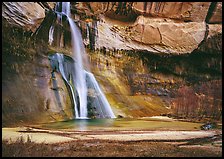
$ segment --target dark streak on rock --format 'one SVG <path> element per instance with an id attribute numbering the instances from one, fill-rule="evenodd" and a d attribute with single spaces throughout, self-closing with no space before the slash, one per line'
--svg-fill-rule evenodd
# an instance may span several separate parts
<path id="1" fill-rule="evenodd" d="M 200 44 L 199 42 L 198 48 L 197 46 L 196 50 L 199 48 L 205 43 L 209 33 L 209 27 L 207 23 L 205 24 L 206 30 L 205 31 L 204 38 L 201 42 Z"/>
<path id="2" fill-rule="evenodd" d="M 209 7 L 205 21 L 207 23 L 209 23 L 209 21 L 213 15 L 215 9 L 217 4 L 217 2 L 211 2 L 210 6 Z"/>
<path id="3" fill-rule="evenodd" d="M 162 45 L 162 36 L 160 31 L 158 27 L 157 26 L 158 33 L 159 31 L 160 38 L 160 42 Z"/>

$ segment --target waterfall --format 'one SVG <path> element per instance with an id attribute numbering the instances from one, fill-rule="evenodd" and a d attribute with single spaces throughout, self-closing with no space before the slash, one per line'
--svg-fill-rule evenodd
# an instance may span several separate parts
<path id="1" fill-rule="evenodd" d="M 84 70 L 83 61 L 87 54 L 86 54 L 81 33 L 79 29 L 74 22 L 70 16 L 70 2 L 61 2 L 62 5 L 60 9 L 60 2 L 58 2 L 56 6 L 55 13 L 56 11 L 58 19 L 62 24 L 62 14 L 67 16 L 68 21 L 70 26 L 72 42 L 72 58 L 76 61 L 73 64 L 73 69 L 68 69 L 69 67 L 65 64 L 64 55 L 56 53 L 55 58 L 58 62 L 58 72 L 61 72 L 62 77 L 69 87 L 72 94 L 72 98 L 74 105 L 76 118 L 80 119 L 88 119 L 87 101 L 88 91 L 87 85 L 93 89 L 98 94 L 95 103 L 97 103 L 96 108 L 100 113 L 100 117 L 107 118 L 115 118 L 115 117 L 105 96 L 101 90 L 93 74 Z M 52 32 L 51 28 L 49 33 L 49 42 L 52 38 L 53 34 L 50 34 Z M 88 67 L 88 62 L 86 59 L 85 63 Z M 76 93 L 73 91 L 76 90 Z M 73 89 L 72 84 L 74 87 Z M 88 80 L 88 85 L 87 83 Z"/>
<path id="2" fill-rule="evenodd" d="M 69 72 L 67 72 L 69 71 L 65 72 L 64 65 L 62 65 L 66 62 L 64 62 L 64 58 L 62 54 L 60 54 L 56 53 L 57 58 L 58 60 L 59 66 L 59 70 L 63 78 L 66 82 L 68 85 L 70 89 L 70 91 L 72 94 L 72 98 L 75 110 L 75 115 L 78 116 L 78 111 L 76 102 L 74 92 L 72 87 L 70 83 L 69 82 L 68 78 L 66 78 L 69 76 Z M 67 73 L 67 77 L 66 76 Z"/>
<path id="3" fill-rule="evenodd" d="M 60 3 L 62 2 L 57 2 L 55 8 L 55 12 L 61 12 Z M 62 22 L 62 14 L 57 14 L 57 19 L 61 24 Z"/>
<path id="4" fill-rule="evenodd" d="M 79 103 L 79 113 L 76 113 L 76 118 L 87 118 L 87 90 L 85 77 L 84 68 L 83 70 L 82 56 L 85 52 L 85 50 L 84 46 L 82 42 L 82 37 L 78 27 L 77 27 L 73 21 L 70 17 L 70 2 L 61 2 L 61 7 L 59 1 L 56 6 L 56 11 L 59 22 L 62 23 L 62 14 L 66 15 L 69 22 L 71 31 L 72 39 L 72 48 L 73 58 L 77 61 L 73 64 L 75 65 L 74 76 L 74 86 L 75 86 L 78 93 Z"/>
<path id="5" fill-rule="evenodd" d="M 84 72 L 82 60 L 82 54 L 85 54 L 85 49 L 83 43 L 82 36 L 79 30 L 79 29 L 70 17 L 70 3 L 68 2 L 63 2 L 62 5 L 62 11 L 64 11 L 67 16 L 70 26 L 72 37 L 72 46 L 73 58 L 76 59 L 75 66 L 75 86 L 77 90 L 79 96 L 80 106 L 80 111 L 79 118 L 87 118 L 87 92 L 85 72 Z"/>
<path id="6" fill-rule="evenodd" d="M 72 50 L 74 59 L 76 59 L 75 66 L 75 78 L 76 76 L 75 82 L 75 86 L 77 90 L 79 95 L 80 105 L 80 117 L 82 118 L 86 118 L 87 116 L 87 92 L 85 72 L 84 72 L 82 60 L 82 52 L 83 54 L 85 53 L 85 49 L 83 44 L 82 41 L 82 37 L 80 32 L 78 28 L 70 17 L 68 17 L 69 22 L 70 24 L 72 36 Z"/>
<path id="7" fill-rule="evenodd" d="M 70 2 L 62 2 L 62 12 L 65 13 L 69 18 L 70 16 Z"/>
<path id="8" fill-rule="evenodd" d="M 65 60 L 64 61 L 64 57 L 63 54 L 56 53 L 56 54 L 49 56 L 50 61 L 51 65 L 51 66 L 55 71 L 60 72 L 61 75 L 63 79 L 68 86 L 72 95 L 72 99 L 75 111 L 75 116 L 78 117 L 78 111 L 77 104 L 74 92 L 74 89 L 70 83 L 69 76 L 71 76 L 73 70 L 72 68 L 68 69 L 69 67 Z"/>
<path id="9" fill-rule="evenodd" d="M 50 28 L 49 33 L 49 45 L 52 45 L 53 39 L 54 27 L 53 24 Z"/>
<path id="10" fill-rule="evenodd" d="M 86 77 L 88 88 L 95 90 L 94 91 L 95 99 L 93 104 L 97 105 L 96 110 L 97 108 L 98 112 L 102 112 L 99 114 L 101 118 L 115 118 L 115 116 L 104 94 L 101 90 L 93 74 L 89 72 L 85 71 L 87 78 Z"/>

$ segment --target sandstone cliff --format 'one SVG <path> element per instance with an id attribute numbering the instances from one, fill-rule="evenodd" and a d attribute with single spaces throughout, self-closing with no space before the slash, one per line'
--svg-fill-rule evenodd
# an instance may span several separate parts
<path id="1" fill-rule="evenodd" d="M 82 31 L 84 42 L 89 50 L 89 56 L 94 72 L 101 83 L 111 104 L 115 109 L 116 115 L 135 117 L 149 115 L 158 115 L 163 112 L 167 112 L 166 106 L 170 102 L 163 97 L 172 96 L 172 91 L 184 84 L 197 81 L 218 79 L 218 82 L 211 82 L 215 89 L 209 85 L 208 86 L 210 100 L 205 103 L 215 103 L 218 108 L 220 105 L 220 96 L 214 95 L 210 95 L 215 90 L 220 93 L 220 80 L 222 69 L 221 53 L 222 49 L 222 2 L 101 2 L 78 2 L 80 3 L 71 2 L 71 12 L 73 17 Z M 3 68 L 2 89 L 3 104 L 2 108 L 3 124 L 27 121 L 39 121 L 43 122 L 68 119 L 74 118 L 73 110 L 66 87 L 59 74 L 52 77 L 48 55 L 57 51 L 67 54 L 71 54 L 70 45 L 63 45 L 63 48 L 48 45 L 49 30 L 56 15 L 51 10 L 55 7 L 55 2 L 3 2 L 2 5 L 3 59 L 2 64 Z M 58 34 L 54 44 L 57 45 L 61 42 Z M 90 28 L 89 40 L 87 38 L 87 23 Z M 162 96 L 162 98 L 156 98 L 146 96 L 149 95 Z M 67 29 L 64 35 L 69 35 L 69 29 Z M 57 27 L 59 31 L 63 28 Z M 185 55 L 189 53 L 192 55 Z"/>
<path id="2" fill-rule="evenodd" d="M 210 39 L 219 39 L 222 34 L 221 28 L 222 24 L 222 2 L 104 2 L 100 3 L 96 2 L 80 2 L 78 3 L 72 3 L 72 11 L 74 18 L 82 20 L 86 22 L 90 19 L 94 20 L 98 19 L 97 25 L 98 27 L 98 37 L 96 45 L 97 48 L 105 47 L 109 49 L 114 49 L 112 48 L 130 50 L 134 49 L 141 50 L 145 50 L 156 53 L 180 54 L 189 53 L 197 49 L 210 51 L 214 49 L 214 52 L 221 52 L 221 46 L 219 42 L 218 45 L 211 44 Z M 22 3 L 4 2 L 2 15 L 11 25 L 15 25 L 21 27 L 26 30 L 31 30 L 33 33 L 37 29 L 45 16 L 44 8 L 46 10 L 47 5 L 49 9 L 53 9 L 54 3 L 40 3 L 28 2 Z M 208 45 L 211 47 L 206 47 Z"/>

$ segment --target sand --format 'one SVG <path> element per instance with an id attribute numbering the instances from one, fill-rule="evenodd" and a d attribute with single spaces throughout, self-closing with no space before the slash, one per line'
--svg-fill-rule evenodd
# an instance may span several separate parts
<path id="1" fill-rule="evenodd" d="M 24 127 L 18 127 L 14 128 L 2 128 L 2 140 L 6 140 L 9 142 L 14 142 L 22 137 L 25 142 L 29 137 L 32 142 L 39 143 L 57 143 L 70 141 L 81 140 L 103 139 L 106 140 L 129 141 L 151 140 L 152 141 L 173 141 L 190 140 L 200 138 L 205 138 L 212 137 L 216 135 L 221 134 L 221 130 L 212 130 L 206 131 L 202 130 L 190 131 L 130 131 L 132 130 L 124 131 L 81 131 L 55 130 L 39 129 Z"/>

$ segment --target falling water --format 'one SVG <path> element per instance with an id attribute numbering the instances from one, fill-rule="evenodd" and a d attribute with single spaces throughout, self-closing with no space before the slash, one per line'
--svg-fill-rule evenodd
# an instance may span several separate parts
<path id="1" fill-rule="evenodd" d="M 62 54 L 57 53 L 55 54 L 50 56 L 49 58 L 51 62 L 51 67 L 55 69 L 53 70 L 60 72 L 62 76 L 62 77 L 67 85 L 69 86 L 70 91 L 72 95 L 72 99 L 74 106 L 75 112 L 75 116 L 78 117 L 78 109 L 77 107 L 75 95 L 73 89 L 74 91 L 74 89 L 70 83 L 69 80 L 70 82 L 69 76 L 71 76 L 73 69 L 72 68 L 68 69 L 69 67 L 65 60 L 64 59 L 64 55 Z"/>
<path id="2" fill-rule="evenodd" d="M 86 81 L 88 81 L 88 86 L 89 85 L 94 88 L 94 89 L 99 95 L 98 99 L 97 97 L 97 103 L 100 105 L 97 105 L 97 109 L 101 111 L 101 117 L 114 118 L 116 118 L 115 117 L 106 98 L 103 93 L 100 89 L 96 80 L 93 74 L 88 72 L 84 70 L 83 64 L 83 60 L 86 55 L 82 37 L 81 33 L 79 29 L 74 22 L 70 17 L 70 2 L 62 2 L 62 7 L 60 13 L 60 7 L 59 2 L 56 6 L 56 11 L 58 19 L 61 23 L 62 15 L 62 14 L 66 15 L 69 23 L 70 25 L 72 41 L 72 47 L 73 59 L 75 59 L 73 72 L 69 74 L 71 74 L 70 80 L 72 80 L 72 84 L 73 84 L 77 92 L 77 93 L 76 97 L 73 91 L 72 86 L 69 82 L 68 72 L 64 70 L 63 62 L 64 64 L 63 55 L 61 54 L 56 54 L 56 57 L 58 61 L 59 65 L 59 70 L 63 78 L 68 84 L 70 89 L 72 93 L 72 98 L 74 102 L 75 112 L 76 118 L 79 118 L 84 119 L 88 118 L 87 105 L 87 85 Z M 77 107 L 79 106 L 79 112 L 77 108 Z M 49 36 L 49 41 L 50 39 L 50 34 Z M 88 76 L 88 80 L 87 79 Z"/>
<path id="3" fill-rule="evenodd" d="M 81 34 L 79 30 L 73 21 L 70 17 L 70 2 L 62 2 L 62 4 L 61 13 L 62 13 L 66 15 L 68 19 L 70 25 L 72 37 L 72 46 L 73 58 L 76 59 L 76 62 L 74 63 L 75 67 L 75 71 L 74 75 L 75 79 L 74 78 L 75 83 L 74 84 L 77 90 L 79 99 L 80 111 L 76 118 L 87 118 L 87 89 L 86 84 L 85 75 L 82 62 L 82 54 L 86 53 L 85 52 L 84 46 L 82 42 L 82 38 Z M 60 7 L 59 3 L 57 3 L 56 10 L 58 12 L 60 12 Z M 62 15 L 62 14 L 59 15 L 61 16 L 57 16 L 61 23 Z"/>
<path id="4" fill-rule="evenodd" d="M 62 12 L 65 13 L 69 18 L 70 16 L 70 2 L 62 2 Z"/>
<path id="5" fill-rule="evenodd" d="M 72 39 L 72 46 L 74 59 L 76 59 L 75 66 L 75 73 L 76 81 L 75 85 L 79 95 L 80 101 L 80 117 L 83 118 L 87 117 L 87 94 L 86 79 L 83 67 L 82 61 L 82 57 L 81 53 L 85 53 L 85 50 L 82 42 L 82 38 L 81 34 L 79 30 L 71 18 L 68 17 L 69 22 L 71 27 Z"/>
<path id="6" fill-rule="evenodd" d="M 78 111 L 76 102 L 74 92 L 72 87 L 68 80 L 67 76 L 66 78 L 66 74 L 67 74 L 68 77 L 69 75 L 69 73 L 66 73 L 65 74 L 63 63 L 64 63 L 64 59 L 62 54 L 56 54 L 58 59 L 59 65 L 59 70 L 62 75 L 63 79 L 67 82 L 70 88 L 72 95 L 73 102 L 75 110 L 75 114 L 77 118 L 78 114 Z"/>
<path id="7" fill-rule="evenodd" d="M 93 101 L 96 106 L 97 104 L 96 110 L 97 108 L 99 113 L 100 111 L 100 114 L 99 114 L 101 118 L 115 118 L 115 116 L 104 94 L 101 90 L 93 74 L 89 72 L 85 71 L 87 78 L 87 82 L 88 88 L 90 88 L 94 90 L 96 92 L 94 93 L 96 96 L 94 101 Z"/>
<path id="8" fill-rule="evenodd" d="M 60 3 L 59 1 L 57 4 L 56 2 L 55 12 L 61 12 Z M 62 22 L 62 14 L 57 14 L 57 19 L 61 24 Z"/>
<path id="9" fill-rule="evenodd" d="M 72 19 L 68 16 L 68 20 L 70 25 L 72 37 L 72 50 L 74 59 L 76 59 L 75 66 L 75 86 L 77 90 L 79 95 L 80 105 L 80 118 L 87 118 L 87 94 L 86 79 L 83 67 L 82 58 L 82 54 L 85 54 L 85 51 L 84 46 L 82 41 L 82 37 L 78 27 L 75 24 Z M 70 2 L 66 2 L 64 3 L 68 3 Z M 71 5 L 67 5 L 65 6 L 69 6 Z"/>
<path id="10" fill-rule="evenodd" d="M 53 39 L 54 27 L 53 24 L 50 28 L 49 33 L 49 45 L 52 45 Z"/>

